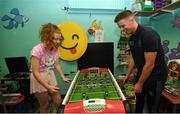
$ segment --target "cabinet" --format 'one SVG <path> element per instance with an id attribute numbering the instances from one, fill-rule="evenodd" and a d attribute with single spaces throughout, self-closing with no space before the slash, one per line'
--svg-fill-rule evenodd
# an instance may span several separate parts
<path id="1" fill-rule="evenodd" d="M 26 97 L 26 98 L 30 96 L 29 92 L 30 94 L 29 89 L 30 91 L 29 87 L 30 89 L 30 77 L 29 76 L 23 77 L 15 77 L 17 78 L 12 77 L 8 77 L 4 76 L 5 77 L 0 78 L 0 83 L 2 84 L 6 84 L 6 80 L 7 82 L 12 81 L 17 81 L 19 86 L 19 88 L 16 92 L 20 93 Z"/>
<path id="2" fill-rule="evenodd" d="M 159 14 L 168 13 L 166 12 L 171 13 L 172 13 L 172 9 L 173 10 L 180 8 L 180 0 L 179 0 L 175 2 L 166 6 L 161 8 L 162 9 L 150 11 L 139 11 L 135 12 L 135 16 L 149 16 L 153 17 L 159 15 Z"/>

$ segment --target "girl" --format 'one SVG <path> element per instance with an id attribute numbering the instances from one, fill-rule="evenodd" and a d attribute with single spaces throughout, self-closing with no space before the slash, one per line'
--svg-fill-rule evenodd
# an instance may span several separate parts
<path id="1" fill-rule="evenodd" d="M 53 69 L 55 68 L 56 69 L 58 73 L 65 82 L 70 82 L 70 80 L 64 76 L 60 65 L 58 60 L 60 55 L 58 49 L 59 46 L 63 40 L 63 37 L 60 30 L 56 25 L 49 23 L 44 25 L 43 24 L 41 31 L 40 30 L 40 35 L 41 43 L 35 46 L 31 51 L 31 61 L 32 73 L 30 77 L 30 92 L 34 94 L 38 101 L 40 105 L 40 113 L 47 113 L 49 109 L 48 110 L 49 102 L 49 97 L 52 98 L 53 104 L 54 105 L 53 110 L 55 111 L 60 106 L 61 102 L 61 98 L 60 91 L 57 85 L 56 77 L 55 77 Z"/>

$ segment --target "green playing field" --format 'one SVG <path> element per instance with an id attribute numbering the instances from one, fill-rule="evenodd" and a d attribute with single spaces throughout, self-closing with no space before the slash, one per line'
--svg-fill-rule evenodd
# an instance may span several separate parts
<path id="1" fill-rule="evenodd" d="M 70 93 L 70 98 L 68 103 L 74 103 L 82 100 L 85 99 L 99 98 L 106 99 L 117 100 L 121 100 L 121 98 L 117 92 L 116 88 L 115 87 L 111 77 L 109 73 L 110 72 L 103 72 L 101 73 L 87 73 L 89 74 L 83 73 L 79 73 L 79 75 L 77 79 L 71 94 Z"/>

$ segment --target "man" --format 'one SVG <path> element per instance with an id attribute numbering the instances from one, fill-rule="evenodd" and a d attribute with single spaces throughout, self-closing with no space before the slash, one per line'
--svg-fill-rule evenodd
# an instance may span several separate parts
<path id="1" fill-rule="evenodd" d="M 159 102 L 164 85 L 167 75 L 167 69 L 166 64 L 164 58 L 164 54 L 163 49 L 161 45 L 160 37 L 157 32 L 156 32 L 150 28 L 144 27 L 136 22 L 134 16 L 132 12 L 128 10 L 125 10 L 117 15 L 114 20 L 117 24 L 121 31 L 128 35 L 130 35 L 129 43 L 130 49 L 131 54 L 129 59 L 129 63 L 126 75 L 124 80 L 127 81 L 131 73 L 133 72 L 134 68 L 137 68 L 137 74 L 135 77 L 135 82 L 134 91 L 136 95 L 136 108 L 135 112 L 140 113 L 142 113 L 145 102 L 146 100 L 147 102 L 146 103 L 148 107 L 149 112 L 158 112 L 159 104 Z"/>

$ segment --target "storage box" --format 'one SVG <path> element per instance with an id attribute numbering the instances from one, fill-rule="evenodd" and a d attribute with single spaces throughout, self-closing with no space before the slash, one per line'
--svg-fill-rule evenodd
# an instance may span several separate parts
<path id="1" fill-rule="evenodd" d="M 141 3 L 142 11 L 152 11 L 154 9 L 154 5 L 153 2 L 149 1 L 147 2 L 143 2 Z"/>

